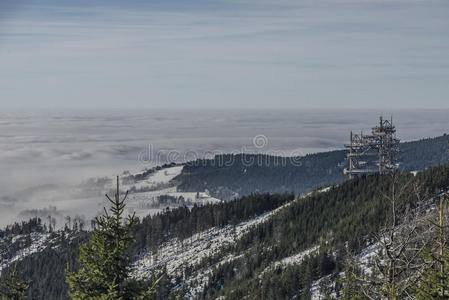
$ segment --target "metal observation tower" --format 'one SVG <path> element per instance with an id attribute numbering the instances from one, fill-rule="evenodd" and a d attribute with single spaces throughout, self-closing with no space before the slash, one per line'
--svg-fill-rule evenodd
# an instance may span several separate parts
<path id="1" fill-rule="evenodd" d="M 381 174 L 392 172 L 398 168 L 396 158 L 399 151 L 399 139 L 396 138 L 396 130 L 392 118 L 389 120 L 384 120 L 381 116 L 380 119 L 379 126 L 373 127 L 370 135 L 365 135 L 361 132 L 360 134 L 354 134 L 351 130 L 350 137 L 350 143 L 344 145 L 348 150 L 347 156 L 349 163 L 349 167 L 344 169 L 344 174 L 348 174 L 351 179 L 361 174 L 365 174 L 378 172 Z"/>

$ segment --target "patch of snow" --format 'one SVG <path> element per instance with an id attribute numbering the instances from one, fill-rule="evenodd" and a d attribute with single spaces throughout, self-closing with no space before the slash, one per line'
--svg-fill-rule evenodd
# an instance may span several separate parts
<path id="1" fill-rule="evenodd" d="M 122 184 L 122 190 L 130 190 L 134 188 L 138 190 L 147 188 L 151 189 L 153 188 L 157 188 L 161 186 L 169 186 L 172 179 L 179 175 L 182 171 L 184 166 L 176 166 L 172 167 L 166 168 L 158 170 L 151 174 L 149 176 L 147 179 L 142 180 L 132 183 L 126 184 Z M 113 189 L 115 188 L 115 181 L 113 180 L 108 188 Z"/>
<path id="2" fill-rule="evenodd" d="M 315 246 L 311 248 L 310 248 L 292 256 L 288 257 L 285 258 L 280 261 L 275 262 L 274 267 L 281 266 L 285 267 L 286 266 L 300 263 L 309 255 L 316 252 L 319 248 L 319 246 Z"/>
<path id="3" fill-rule="evenodd" d="M 175 166 L 173 167 L 167 168 L 157 171 L 151 175 L 147 181 L 154 183 L 168 183 L 177 176 L 181 174 L 182 171 L 184 166 Z"/>
<path id="4" fill-rule="evenodd" d="M 375 243 L 362 250 L 362 251 L 359 256 L 359 260 L 361 264 L 367 264 L 376 254 L 379 249 L 379 245 L 376 243 Z"/>
<path id="5" fill-rule="evenodd" d="M 301 197 L 304 197 L 302 198 L 306 197 L 311 196 L 315 193 L 325 193 L 331 190 L 333 186 L 334 187 L 335 187 L 338 185 L 330 185 L 332 186 L 328 186 L 323 188 L 319 190 L 316 190 L 309 192 Z"/>
<path id="6" fill-rule="evenodd" d="M 321 278 L 313 282 L 312 282 L 310 291 L 311 295 L 311 300 L 321 300 L 326 299 L 325 295 L 322 294 L 321 287 L 322 282 L 330 277 L 330 275 L 328 275 L 326 276 Z M 336 295 L 337 296 L 335 292 L 333 292 L 329 295 L 333 298 L 331 299 L 336 299 Z M 335 286 L 335 282 L 333 282 L 333 283 L 328 286 L 330 287 L 334 287 Z M 343 272 L 339 274 L 342 275 L 342 273 L 344 277 L 344 273 Z"/>
<path id="7" fill-rule="evenodd" d="M 315 246 L 301 252 L 291 256 L 284 258 L 280 261 L 276 261 L 263 270 L 259 275 L 259 278 L 262 279 L 262 278 L 267 271 L 280 267 L 284 268 L 290 265 L 296 264 L 300 264 L 307 256 L 316 252 L 319 248 L 319 246 Z"/>
<path id="8" fill-rule="evenodd" d="M 329 187 L 326 187 L 318 191 L 319 193 L 323 193 L 327 192 L 331 190 L 332 186 L 327 186 Z"/>

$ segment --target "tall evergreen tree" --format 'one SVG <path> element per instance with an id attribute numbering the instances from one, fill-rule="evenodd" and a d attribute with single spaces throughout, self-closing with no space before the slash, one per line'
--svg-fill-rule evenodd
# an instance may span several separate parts
<path id="1" fill-rule="evenodd" d="M 104 214 L 95 218 L 95 227 L 89 242 L 80 246 L 80 251 L 79 260 L 82 267 L 76 272 L 68 272 L 67 280 L 71 288 L 70 295 L 73 299 L 94 299 L 98 300 L 115 299 L 125 300 L 132 299 L 147 299 L 154 293 L 157 282 L 156 280 L 149 288 L 145 282 L 137 280 L 131 278 L 131 262 L 129 254 L 129 246 L 134 241 L 133 230 L 137 224 L 138 220 L 135 214 L 124 217 L 125 201 L 129 192 L 126 192 L 124 199 L 120 200 L 119 179 L 117 175 L 117 188 L 114 200 L 107 195 L 106 197 L 112 205 L 108 211 L 104 207 Z"/>
<path id="2" fill-rule="evenodd" d="M 28 289 L 29 285 L 27 281 L 22 281 L 20 278 L 20 273 L 16 269 L 15 265 L 14 268 L 9 275 L 8 279 L 2 283 L 2 289 L 1 293 L 2 297 L 1 300 L 25 300 L 25 293 Z"/>

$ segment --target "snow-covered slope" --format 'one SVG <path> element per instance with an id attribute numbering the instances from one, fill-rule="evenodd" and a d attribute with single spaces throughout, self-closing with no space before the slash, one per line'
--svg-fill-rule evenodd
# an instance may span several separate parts
<path id="1" fill-rule="evenodd" d="M 51 234 L 49 233 L 41 233 L 33 232 L 29 234 L 17 235 L 11 236 L 0 240 L 1 249 L 4 250 L 0 254 L 2 258 L 0 264 L 0 273 L 5 268 L 14 263 L 23 259 L 28 256 L 41 251 L 46 248 L 49 243 Z M 7 255 L 6 251 L 11 251 L 11 245 L 17 245 L 18 250 L 8 254 Z M 10 257 L 8 259 L 4 259 L 5 255 Z M 20 247 L 22 245 L 25 247 Z"/>
<path id="2" fill-rule="evenodd" d="M 170 276 L 182 276 L 184 268 L 197 266 L 205 258 L 210 257 L 219 252 L 225 245 L 232 244 L 250 230 L 252 227 L 262 223 L 282 209 L 290 204 L 285 205 L 234 226 L 230 225 L 223 227 L 215 227 L 199 233 L 187 239 L 181 241 L 174 239 L 162 245 L 155 254 L 149 250 L 141 256 L 135 263 L 135 271 L 134 275 L 139 278 L 144 278 L 150 276 L 153 271 L 164 267 Z M 185 278 L 183 286 L 188 286 L 190 293 L 192 297 L 202 291 L 208 281 L 208 277 L 211 273 L 214 265 L 200 270 L 189 278 Z M 231 261 L 240 256 L 227 256 L 222 258 L 218 265 Z"/>

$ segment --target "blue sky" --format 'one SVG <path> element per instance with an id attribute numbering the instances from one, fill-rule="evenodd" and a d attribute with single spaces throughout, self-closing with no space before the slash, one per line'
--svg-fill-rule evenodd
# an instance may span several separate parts
<path id="1" fill-rule="evenodd" d="M 449 108 L 449 1 L 417 0 L 277 0 L 141 1 L 63 1 L 0 1 L 0 108 L 164 108 L 268 108 L 272 109 L 346 107 L 391 109 L 396 108 Z"/>

